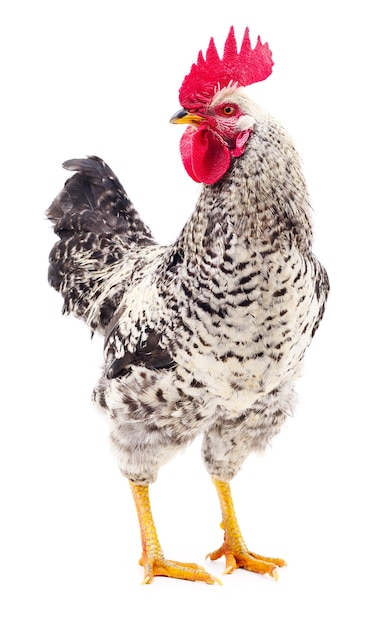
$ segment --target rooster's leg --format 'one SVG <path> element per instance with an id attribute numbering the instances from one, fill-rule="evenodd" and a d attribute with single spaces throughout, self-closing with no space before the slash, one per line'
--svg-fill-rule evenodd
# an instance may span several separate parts
<path id="1" fill-rule="evenodd" d="M 141 486 L 130 482 L 139 520 L 142 544 L 142 556 L 139 563 L 144 566 L 144 575 L 143 584 L 151 583 L 154 576 L 163 576 L 194 581 L 201 581 L 211 584 L 219 581 L 204 570 L 204 568 L 193 563 L 184 563 L 165 559 L 158 538 L 153 518 L 151 511 L 148 486 Z"/>
<path id="2" fill-rule="evenodd" d="M 265 557 L 249 551 L 246 546 L 244 541 L 236 518 L 229 483 L 212 478 L 218 493 L 222 514 L 222 527 L 224 531 L 224 538 L 223 545 L 217 550 L 207 555 L 211 560 L 215 560 L 223 556 L 226 558 L 226 565 L 225 574 L 230 574 L 237 568 L 243 568 L 261 574 L 268 574 L 277 580 L 278 567 L 282 567 L 287 564 L 283 559 Z"/>

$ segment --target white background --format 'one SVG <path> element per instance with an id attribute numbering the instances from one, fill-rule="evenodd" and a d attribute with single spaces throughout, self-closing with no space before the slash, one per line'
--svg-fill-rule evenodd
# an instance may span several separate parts
<path id="1" fill-rule="evenodd" d="M 2 355 L 1 464 L 1 545 L 0 622 L 5 625 L 89 625 L 230 623 L 310 625 L 381 624 L 381 436 L 380 375 L 381 371 L 380 168 L 381 163 L 380 30 L 377 3 L 328 0 L 314 3 L 292 0 L 195 2 L 57 1 L 10 2 L 0 17 L 1 73 L 0 194 Z M 270 44 L 276 62 L 271 78 L 247 90 L 290 130 L 303 160 L 315 212 L 316 252 L 329 271 L 332 289 L 326 317 L 310 350 L 299 388 L 300 401 L 295 415 L 264 456 L 250 458 L 232 484 L 239 520 L 250 549 L 288 560 L 278 583 L 240 570 L 224 578 L 222 587 L 156 578 L 151 586 L 141 586 L 142 570 L 137 564 L 140 551 L 138 527 L 130 491 L 110 454 L 105 423 L 89 401 L 102 361 L 102 341 L 90 341 L 89 332 L 79 321 L 60 317 L 61 299 L 46 283 L 47 257 L 55 239 L 43 215 L 66 178 L 60 162 L 93 153 L 103 157 L 116 172 L 143 217 L 162 244 L 174 240 L 193 208 L 199 188 L 184 172 L 177 147 L 182 130 L 167 123 L 178 107 L 178 88 L 201 47 L 204 51 L 212 34 L 220 51 L 231 23 L 240 39 L 246 25 Z M 200 562 L 216 575 L 221 575 L 224 562 L 204 563 L 204 555 L 221 544 L 217 497 L 199 458 L 199 441 L 162 470 L 152 490 L 152 504 L 161 540 L 167 557 Z"/>

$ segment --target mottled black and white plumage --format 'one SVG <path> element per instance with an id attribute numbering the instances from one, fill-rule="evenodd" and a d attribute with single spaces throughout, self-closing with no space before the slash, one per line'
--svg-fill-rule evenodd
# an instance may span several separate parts
<path id="1" fill-rule="evenodd" d="M 228 172 L 213 185 L 203 185 L 193 214 L 172 246 L 158 246 L 109 167 L 97 157 L 68 161 L 64 167 L 75 172 L 47 212 L 60 239 L 50 254 L 49 281 L 63 295 L 65 312 L 73 313 L 105 336 L 105 368 L 94 392 L 94 400 L 106 410 L 113 448 L 122 473 L 134 483 L 143 485 L 154 481 L 161 464 L 203 432 L 203 456 L 208 472 L 219 480 L 230 481 L 250 452 L 263 448 L 280 429 L 293 404 L 293 385 L 300 373 L 303 356 L 322 318 L 328 291 L 327 273 L 312 252 L 312 229 L 309 199 L 298 155 L 287 132 L 240 90 L 231 89 L 225 97 L 239 105 L 250 133 L 243 155 L 232 159 Z"/>

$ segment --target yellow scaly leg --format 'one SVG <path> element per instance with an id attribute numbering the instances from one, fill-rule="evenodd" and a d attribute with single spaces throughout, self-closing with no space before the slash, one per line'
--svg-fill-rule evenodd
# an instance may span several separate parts
<path id="1" fill-rule="evenodd" d="M 154 576 L 163 576 L 194 581 L 201 581 L 211 585 L 216 582 L 221 584 L 219 580 L 205 571 L 203 567 L 193 563 L 184 563 L 165 559 L 158 538 L 151 510 L 148 486 L 137 485 L 129 481 L 133 495 L 138 516 L 141 535 L 142 547 L 142 556 L 139 562 L 144 568 L 144 575 L 143 584 L 148 584 L 152 582 Z"/>
<path id="2" fill-rule="evenodd" d="M 222 522 L 221 526 L 224 531 L 224 540 L 222 546 L 217 550 L 207 555 L 211 560 L 215 560 L 223 556 L 226 558 L 226 568 L 223 574 L 229 574 L 238 568 L 243 568 L 261 574 L 268 574 L 277 580 L 278 578 L 278 567 L 282 567 L 287 564 L 283 559 L 266 557 L 259 555 L 248 550 L 242 536 L 237 520 L 232 499 L 229 483 L 221 481 L 213 477 L 212 479 L 217 491 L 219 497 L 222 514 Z"/>

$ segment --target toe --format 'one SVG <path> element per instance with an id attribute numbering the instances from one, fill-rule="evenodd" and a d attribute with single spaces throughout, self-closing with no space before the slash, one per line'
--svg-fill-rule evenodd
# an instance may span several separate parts
<path id="1" fill-rule="evenodd" d="M 164 559 L 157 559 L 150 563 L 145 563 L 145 568 L 143 584 L 148 584 L 152 582 L 154 576 L 164 576 L 184 580 L 204 582 L 208 584 L 212 584 L 216 583 L 221 584 L 220 580 L 205 571 L 204 567 L 198 565 L 194 563 L 186 563 Z"/>

